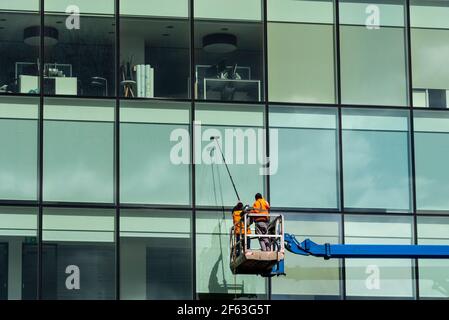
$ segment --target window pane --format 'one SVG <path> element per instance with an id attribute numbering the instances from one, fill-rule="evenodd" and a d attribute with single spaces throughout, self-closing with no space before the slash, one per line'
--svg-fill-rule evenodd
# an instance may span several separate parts
<path id="1" fill-rule="evenodd" d="M 10 299 L 11 300 L 18 300 L 23 299 L 32 300 L 36 299 L 37 287 L 37 256 L 35 255 L 26 259 L 26 246 L 32 246 L 36 247 L 37 237 L 37 208 L 7 207 L 0 207 L 0 300 Z"/>
<path id="2" fill-rule="evenodd" d="M 420 297 L 433 298 L 449 298 L 449 293 L 447 283 L 449 276 L 449 261 L 445 259 L 419 259 L 419 287 Z M 429 245 L 449 245 L 449 219 L 446 217 L 418 217 L 418 244 Z"/>
<path id="3" fill-rule="evenodd" d="M 412 259 L 346 259 L 346 290 L 348 297 L 393 297 L 410 298 L 414 296 L 413 267 Z M 413 234 L 412 217 L 364 216 L 345 216 L 345 243 L 350 244 L 413 244 Z"/>
<path id="4" fill-rule="evenodd" d="M 121 62 L 121 95 L 125 97 L 144 97 L 151 98 L 156 97 L 189 98 L 190 55 L 189 48 L 190 42 L 188 0 L 153 0 L 149 1 L 135 0 L 120 0 L 121 19 L 120 24 L 121 31 L 120 36 Z"/>
<path id="5" fill-rule="evenodd" d="M 350 208 L 378 210 L 386 212 L 397 211 L 411 211 L 410 183 L 409 178 L 410 174 L 409 155 L 409 120 L 407 111 L 379 110 L 344 109 L 342 114 L 343 162 L 344 167 L 345 207 Z"/>
<path id="6" fill-rule="evenodd" d="M 94 1 L 72 0 L 45 0 L 45 43 L 44 94 L 49 95 L 114 96 L 115 60 L 115 33 L 114 0 L 98 0 Z"/>
<path id="7" fill-rule="evenodd" d="M 113 189 L 114 111 L 115 101 L 85 100 L 53 99 L 49 98 L 45 100 L 44 129 L 44 201 L 91 202 L 113 202 Z"/>
<path id="8" fill-rule="evenodd" d="M 195 136 L 196 186 L 197 204 L 205 206 L 234 206 L 237 199 L 227 171 L 220 154 L 216 140 L 209 139 L 218 135 L 221 150 L 224 154 L 229 168 L 242 201 L 252 204 L 256 192 L 264 193 L 264 175 L 263 165 L 266 161 L 262 158 L 265 153 L 265 134 L 263 127 L 264 108 L 262 106 L 228 105 L 203 104 L 196 106 L 196 113 L 195 118 L 197 122 Z"/>
<path id="9" fill-rule="evenodd" d="M 334 17 L 332 0 L 315 1 L 309 0 L 268 0 L 268 56 L 269 96 L 271 101 L 291 102 L 335 103 L 334 65 Z"/>
<path id="10" fill-rule="evenodd" d="M 195 0 L 195 19 L 195 97 L 200 100 L 241 101 L 263 101 L 263 39 L 262 0 Z"/>
<path id="11" fill-rule="evenodd" d="M 38 70 L 39 46 L 40 38 L 38 33 L 31 39 L 24 38 L 24 33 L 28 30 L 39 30 L 40 26 L 39 1 L 14 0 L 16 1 L 2 1 L 0 4 L 0 94 L 7 93 L 12 93 L 35 94 L 39 93 Z"/>
<path id="12" fill-rule="evenodd" d="M 192 298 L 192 283 L 191 216 L 191 212 L 176 212 L 128 210 L 121 210 L 120 231 L 121 240 L 120 244 L 121 254 L 121 299 L 153 299 L 157 300 L 164 299 L 183 300 Z"/>
<path id="13" fill-rule="evenodd" d="M 333 208 L 338 209 L 337 146 L 337 111 L 333 109 L 270 106 L 270 151 L 271 159 L 274 160 L 273 156 L 278 155 L 278 171 L 269 177 L 271 186 L 270 193 L 271 205 L 278 207 Z M 271 162 L 272 167 L 276 162 Z"/>
<path id="14" fill-rule="evenodd" d="M 340 39 L 342 102 L 348 104 L 387 105 L 396 105 L 400 106 L 407 105 L 406 54 L 405 46 L 404 13 L 404 1 L 400 0 L 391 1 L 387 0 L 368 2 L 360 0 L 341 0 L 340 5 Z"/>
<path id="15" fill-rule="evenodd" d="M 43 223 L 43 284 L 42 293 L 44 299 L 78 300 L 93 299 L 91 300 L 115 299 L 115 275 L 114 210 L 90 209 L 68 209 L 52 208 L 44 210 Z M 30 256 L 35 251 L 35 247 L 23 247 Z"/>
<path id="16" fill-rule="evenodd" d="M 449 116 L 441 112 L 415 112 L 414 117 L 415 160 L 416 180 L 417 204 L 418 210 L 426 211 L 445 210 L 449 210 L 449 200 L 448 196 L 449 191 L 449 187 L 447 183 L 449 176 L 448 164 L 449 158 Z"/>
<path id="17" fill-rule="evenodd" d="M 286 277 L 277 277 L 272 279 L 272 293 L 274 299 L 338 299 L 340 295 L 340 259 L 325 260 L 322 258 L 316 258 L 296 255 L 286 251 L 285 262 L 285 269 Z M 295 236 L 300 242 L 307 238 L 319 244 L 329 243 L 336 244 L 340 242 L 340 219 L 339 215 L 300 214 L 294 213 L 284 215 L 286 226 L 286 231 Z"/>
<path id="18" fill-rule="evenodd" d="M 36 98 L 2 97 L 0 100 L 0 148 L 2 151 L 0 154 L 0 199 L 5 200 L 36 200 L 37 196 L 37 146 L 38 106 L 39 100 Z"/>
<path id="19" fill-rule="evenodd" d="M 411 43 L 413 86 L 413 102 L 415 107 L 446 108 L 449 106 L 449 70 L 446 68 L 448 51 L 447 46 L 449 39 L 449 3 L 446 1 L 433 1 L 411 0 L 411 14 L 410 19 L 411 27 Z"/>
<path id="20" fill-rule="evenodd" d="M 190 203 L 190 134 L 189 129 L 190 105 L 182 103 L 166 103 L 127 101 L 121 101 L 121 150 L 121 189 L 121 203 L 186 205 Z M 177 146 L 183 146 L 182 150 L 175 153 Z"/>
<path id="21" fill-rule="evenodd" d="M 232 225 L 232 218 L 230 212 L 197 212 L 196 219 L 196 250 L 197 294 L 199 299 L 233 299 L 237 298 L 266 299 L 266 279 L 259 276 L 249 275 L 233 275 L 230 268 L 230 261 L 229 236 Z"/>

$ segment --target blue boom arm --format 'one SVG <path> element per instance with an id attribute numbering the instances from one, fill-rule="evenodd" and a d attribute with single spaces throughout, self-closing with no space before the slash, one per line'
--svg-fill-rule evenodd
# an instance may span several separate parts
<path id="1" fill-rule="evenodd" d="M 339 258 L 417 258 L 440 259 L 449 259 L 449 246 L 445 245 L 375 245 L 361 244 L 357 245 L 345 244 L 317 244 L 309 239 L 307 239 L 300 243 L 292 234 L 284 234 L 285 248 L 292 253 L 307 256 L 323 257 L 324 259 Z"/>
<path id="2" fill-rule="evenodd" d="M 285 248 L 289 251 L 295 254 L 307 256 L 321 257 L 325 259 L 338 258 L 381 258 L 404 259 L 408 258 L 441 259 L 449 259 L 449 245 L 382 245 L 360 244 L 356 245 L 348 244 L 318 244 L 309 239 L 299 242 L 293 235 L 285 233 L 284 238 Z M 284 268 L 284 259 L 275 264 L 270 274 L 262 276 L 274 276 L 285 275 Z"/>

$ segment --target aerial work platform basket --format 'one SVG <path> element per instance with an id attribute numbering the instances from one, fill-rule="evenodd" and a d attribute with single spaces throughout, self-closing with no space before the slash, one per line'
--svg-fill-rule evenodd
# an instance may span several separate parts
<path id="1" fill-rule="evenodd" d="M 231 228 L 230 239 L 231 256 L 230 259 L 230 269 L 235 274 L 259 274 L 263 276 L 267 276 L 271 275 L 274 268 L 281 263 L 283 263 L 284 257 L 284 219 L 282 215 L 277 215 L 269 214 L 270 221 L 268 225 L 268 234 L 247 233 L 247 227 L 240 227 L 240 233 L 236 234 L 234 227 Z M 252 245 L 248 248 L 247 244 L 249 239 L 259 240 L 259 238 L 268 238 L 270 243 L 270 251 L 262 251 L 259 247 L 259 242 L 252 241 Z M 249 226 L 253 217 L 261 215 L 248 213 L 243 216 L 243 226 Z"/>

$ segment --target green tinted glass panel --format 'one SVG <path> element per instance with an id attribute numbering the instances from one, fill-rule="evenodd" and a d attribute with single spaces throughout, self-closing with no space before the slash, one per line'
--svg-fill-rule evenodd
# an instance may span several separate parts
<path id="1" fill-rule="evenodd" d="M 407 65 L 405 43 L 406 33 L 404 29 L 404 1 L 376 1 L 372 2 L 345 0 L 340 2 L 340 41 L 342 102 L 349 104 L 380 105 L 395 105 L 402 106 L 407 105 Z"/>
<path id="2" fill-rule="evenodd" d="M 419 287 L 420 297 L 427 298 L 449 298 L 449 292 L 447 283 L 449 278 L 449 264 L 447 260 L 433 259 L 419 259 Z M 418 231 L 418 244 L 429 245 L 449 245 L 449 221 L 447 217 L 418 217 L 417 223 Z"/>
<path id="3" fill-rule="evenodd" d="M 446 45 L 449 40 L 449 3 L 446 1 L 434 1 L 410 0 L 411 46 L 413 85 L 413 103 L 415 107 L 442 108 L 447 108 L 449 105 L 449 71 L 445 68 L 447 53 Z"/>
<path id="4" fill-rule="evenodd" d="M 404 111 L 345 109 L 342 116 L 343 160 L 344 170 L 345 208 L 380 210 L 385 212 L 394 211 L 403 211 L 407 212 L 411 210 L 409 150 L 408 113 Z"/>
<path id="5" fill-rule="evenodd" d="M 449 191 L 449 187 L 447 183 L 449 176 L 449 171 L 447 165 L 449 158 L 449 118 L 443 112 L 414 112 L 415 134 L 414 133 L 415 144 L 415 160 L 417 203 L 418 210 L 429 211 L 449 210 L 449 200 L 447 196 Z"/>
<path id="6" fill-rule="evenodd" d="M 314 258 L 297 255 L 286 252 L 285 261 L 286 262 L 285 269 L 286 276 L 273 278 L 272 283 L 272 293 L 274 299 L 338 299 L 340 294 L 340 263 L 339 259 L 334 259 L 325 261 L 321 258 Z M 286 225 L 289 231 L 300 241 L 304 239 L 309 238 L 318 243 L 331 243 L 336 244 L 340 242 L 340 217 L 336 215 L 304 214 L 294 213 L 284 214 Z"/>
<path id="7" fill-rule="evenodd" d="M 121 102 L 121 180 L 121 203 L 186 205 L 190 203 L 190 152 L 189 105 L 172 103 Z M 177 146 L 185 146 L 177 153 Z M 177 162 L 184 159 L 188 161 L 182 162 Z"/>
<path id="8" fill-rule="evenodd" d="M 113 182 L 114 172 L 113 168 L 114 142 L 114 102 L 97 100 L 96 101 L 82 100 L 75 102 L 62 99 L 47 99 L 45 106 L 44 137 L 44 201 L 90 202 L 113 202 Z"/>
<path id="9" fill-rule="evenodd" d="M 410 298 L 414 297 L 413 266 L 412 260 L 408 259 L 346 259 L 346 293 L 348 297 L 391 297 Z M 413 231 L 412 218 L 406 217 L 364 216 L 348 216 L 345 216 L 345 243 L 350 244 L 413 244 Z"/>
<path id="10" fill-rule="evenodd" d="M 184 299 L 192 299 L 192 263 L 191 214 L 187 212 L 136 210 L 122 210 L 120 220 L 121 224 L 120 233 L 121 239 L 120 243 L 121 255 L 121 298 L 128 300 L 140 300 L 151 299 L 155 300 L 166 299 L 175 300 Z"/>
<path id="11" fill-rule="evenodd" d="M 256 277 L 252 275 L 233 275 L 229 266 L 230 257 L 229 240 L 229 235 L 232 225 L 232 217 L 230 212 L 198 212 L 196 216 L 196 249 L 197 295 L 199 299 L 209 299 L 213 298 L 228 299 L 237 297 L 244 298 L 253 298 L 266 299 L 266 280 L 261 277 Z"/>
<path id="12" fill-rule="evenodd" d="M 230 172 L 234 180 L 237 190 L 242 201 L 251 205 L 257 192 L 264 193 L 264 176 L 263 163 L 267 162 L 264 158 L 265 133 L 263 129 L 263 108 L 259 106 L 237 105 L 232 106 L 226 105 L 205 104 L 197 105 L 195 118 L 197 122 L 196 127 L 195 141 L 196 181 L 197 204 L 203 206 L 234 206 L 237 198 L 227 171 L 218 148 L 217 141 L 225 157 Z M 220 139 L 211 141 L 210 137 L 218 137 Z"/>
<path id="13" fill-rule="evenodd" d="M 56 300 L 115 300 L 115 239 L 114 235 L 115 225 L 115 210 L 98 209 L 46 208 L 43 215 L 43 250 L 42 285 L 43 299 Z M 33 247 L 27 247 L 28 256 L 33 254 Z"/>
<path id="14" fill-rule="evenodd" d="M 278 207 L 332 208 L 338 208 L 337 147 L 337 117 L 336 110 L 309 108 L 270 106 L 270 140 L 271 167 L 277 164 L 278 170 L 270 176 L 270 197 L 272 205 Z M 274 156 L 277 155 L 277 162 Z"/>
<path id="15" fill-rule="evenodd" d="M 269 96 L 271 101 L 289 102 L 335 103 L 334 62 L 334 34 L 333 1 L 287 0 L 269 0 L 268 5 L 268 56 Z"/>
<path id="16" fill-rule="evenodd" d="M 0 147 L 2 151 L 0 154 L 0 199 L 7 200 L 36 200 L 37 196 L 37 158 L 38 152 L 37 148 L 38 140 L 37 134 L 38 123 L 37 119 L 38 113 L 38 99 L 34 98 L 23 98 L 15 97 L 13 98 L 4 98 L 0 99 Z"/>
<path id="17" fill-rule="evenodd" d="M 7 206 L 9 207 L 0 207 L 0 299 L 3 300 L 32 300 L 36 299 L 37 289 L 37 258 L 36 251 L 31 255 L 27 255 L 27 247 L 37 248 L 37 223 L 38 209 L 32 207 L 24 208 L 26 207 Z"/>

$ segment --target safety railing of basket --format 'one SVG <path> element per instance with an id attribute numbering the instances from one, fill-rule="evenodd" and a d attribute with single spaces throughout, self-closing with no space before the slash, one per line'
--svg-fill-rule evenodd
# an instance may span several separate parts
<path id="1" fill-rule="evenodd" d="M 239 241 L 236 241 L 236 235 L 234 232 L 234 227 L 231 228 L 231 256 L 235 256 L 234 253 L 238 245 L 240 252 L 244 252 L 248 249 L 246 245 L 248 242 L 248 238 L 252 239 L 265 238 L 269 238 L 274 239 L 273 243 L 276 245 L 272 249 L 283 253 L 285 248 L 284 241 L 284 216 L 281 214 L 264 214 L 263 217 L 269 217 L 270 221 L 268 226 L 267 231 L 274 230 L 274 232 L 266 234 L 253 234 L 249 235 L 247 232 L 247 227 L 249 224 L 251 217 L 261 217 L 261 214 L 253 213 L 248 213 L 243 216 L 243 225 L 240 229 L 240 237 Z"/>

